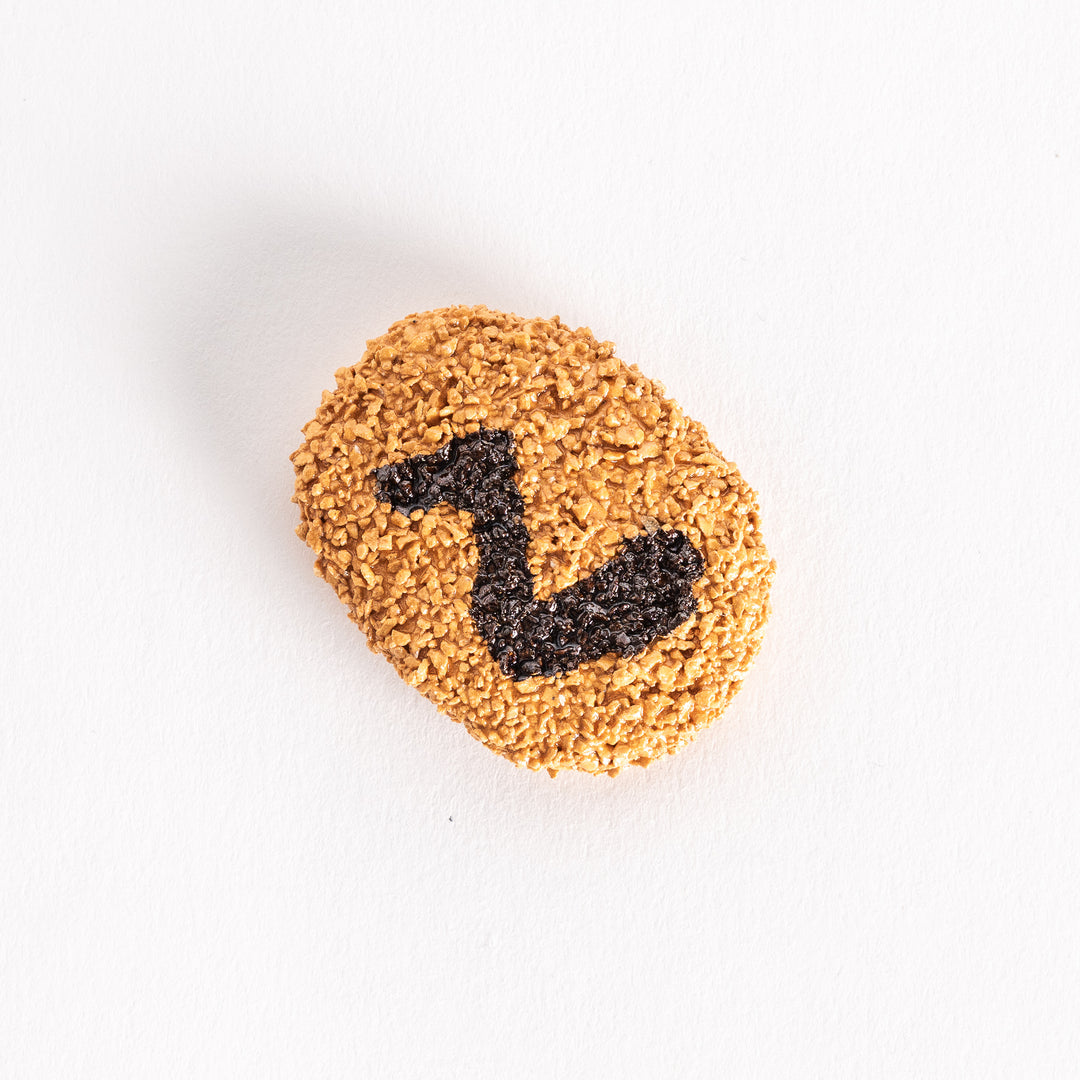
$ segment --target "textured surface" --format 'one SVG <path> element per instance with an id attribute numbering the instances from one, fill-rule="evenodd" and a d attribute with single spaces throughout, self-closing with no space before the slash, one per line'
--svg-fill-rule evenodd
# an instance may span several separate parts
<path id="1" fill-rule="evenodd" d="M 454 307 L 408 317 L 373 341 L 357 365 L 337 372 L 337 390 L 325 398 L 294 458 L 301 536 L 318 554 L 316 565 L 370 639 L 408 681 L 492 749 L 518 765 L 611 773 L 678 749 L 724 710 L 759 648 L 774 567 L 762 542 L 754 493 L 690 418 L 635 368 L 627 367 L 586 329 L 570 330 L 557 319 L 527 319 L 482 308 Z M 584 648 L 565 636 L 569 613 L 616 608 L 618 619 L 600 619 Z M 645 572 L 658 574 L 672 608 L 640 607 L 651 602 Z M 676 582 L 700 580 L 692 592 L 678 592 Z M 619 571 L 630 571 L 623 597 Z"/>

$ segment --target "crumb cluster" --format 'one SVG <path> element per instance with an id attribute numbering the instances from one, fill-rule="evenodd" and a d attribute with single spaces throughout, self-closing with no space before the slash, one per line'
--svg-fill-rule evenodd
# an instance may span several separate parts
<path id="1" fill-rule="evenodd" d="M 588 329 L 570 330 L 556 319 L 526 319 L 477 307 L 454 307 L 407 317 L 369 345 L 358 365 L 336 372 L 337 389 L 327 392 L 293 459 L 301 518 L 298 534 L 316 551 L 316 570 L 332 585 L 370 642 L 409 682 L 493 751 L 520 765 L 553 773 L 566 768 L 613 775 L 625 764 L 643 764 L 678 749 L 718 716 L 736 692 L 761 643 L 774 567 L 761 538 L 755 494 L 709 441 L 703 428 L 663 395 L 663 388 L 614 357 L 611 342 L 598 343 Z M 374 473 L 379 469 L 434 450 L 485 427 L 513 434 L 523 521 L 529 535 L 528 564 L 537 600 L 547 600 L 615 558 L 626 540 L 673 528 L 684 534 L 704 558 L 704 573 L 694 586 L 697 614 L 635 656 L 606 655 L 561 674 L 516 680 L 503 672 L 470 617 L 470 598 L 480 561 L 470 513 L 446 504 L 406 515 L 379 500 Z"/>

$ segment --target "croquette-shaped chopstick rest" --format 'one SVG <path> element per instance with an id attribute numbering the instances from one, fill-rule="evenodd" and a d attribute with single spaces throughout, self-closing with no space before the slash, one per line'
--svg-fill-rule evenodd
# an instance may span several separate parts
<path id="1" fill-rule="evenodd" d="M 761 643 L 774 567 L 760 536 L 756 495 L 692 420 L 653 383 L 585 329 L 571 330 L 555 319 L 527 319 L 482 308 L 453 307 L 407 317 L 371 343 L 357 365 L 339 370 L 294 456 L 300 535 L 317 554 L 315 570 L 333 586 L 375 651 L 384 655 L 404 678 L 489 748 L 514 763 L 554 773 L 569 768 L 610 775 L 679 749 L 720 714 L 738 689 Z"/>

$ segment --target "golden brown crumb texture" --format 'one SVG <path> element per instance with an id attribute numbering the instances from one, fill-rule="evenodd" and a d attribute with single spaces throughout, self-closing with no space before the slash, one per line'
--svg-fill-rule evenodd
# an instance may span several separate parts
<path id="1" fill-rule="evenodd" d="M 294 500 L 301 507 L 298 534 L 316 553 L 315 569 L 335 590 L 373 649 L 385 656 L 405 679 L 490 749 L 517 764 L 554 773 L 567 768 L 614 775 L 626 764 L 642 765 L 679 749 L 720 715 L 738 689 L 761 643 L 774 567 L 761 538 L 756 494 L 710 442 L 703 427 L 664 395 L 663 387 L 613 356 L 613 345 L 553 319 L 527 319 L 478 307 L 452 307 L 407 317 L 369 344 L 359 364 L 339 370 L 292 458 L 297 473 Z M 677 630 L 629 660 L 611 654 L 562 675 L 515 681 L 501 672 L 469 618 L 469 595 L 478 560 L 469 514 L 445 505 L 407 517 L 377 500 L 372 471 L 478 430 L 481 425 L 512 431 L 538 598 L 543 599 L 588 575 L 616 555 L 622 540 L 659 526 L 681 529 L 704 556 L 705 574 L 694 586 L 699 612 Z"/>

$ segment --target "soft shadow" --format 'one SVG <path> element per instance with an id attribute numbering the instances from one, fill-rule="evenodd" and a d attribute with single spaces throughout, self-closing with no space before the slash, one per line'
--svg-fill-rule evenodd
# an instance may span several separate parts
<path id="1" fill-rule="evenodd" d="M 197 528 L 212 530 L 232 573 L 239 567 L 258 584 L 237 582 L 255 634 L 268 625 L 267 645 L 303 673 L 328 664 L 337 674 L 317 684 L 332 700 L 353 703 L 335 712 L 335 726 L 360 762 L 378 744 L 404 777 L 417 768 L 415 754 L 395 754 L 396 729 L 380 722 L 389 715 L 428 744 L 427 764 L 437 778 L 450 760 L 465 766 L 477 749 L 446 721 L 436 722 L 435 708 L 401 684 L 391 667 L 368 652 L 331 589 L 313 579 L 313 554 L 294 534 L 300 515 L 291 501 L 295 475 L 289 457 L 302 441 L 301 427 L 314 416 L 323 391 L 334 386 L 334 370 L 359 361 L 367 341 L 407 314 L 459 302 L 531 309 L 531 296 L 514 296 L 517 268 L 447 250 L 438 238 L 405 231 L 363 214 L 320 213 L 266 206 L 237 212 L 195 213 L 176 223 L 151 254 L 138 290 L 146 335 L 148 408 L 156 409 L 174 461 L 185 471 L 184 498 Z M 358 701 L 381 721 L 366 727 L 355 722 Z M 205 504 L 192 506 L 190 492 L 202 488 Z"/>
<path id="2" fill-rule="evenodd" d="M 296 520 L 289 502 L 294 481 L 289 455 L 301 442 L 300 428 L 313 416 L 323 390 L 334 385 L 333 371 L 358 360 L 367 341 L 410 312 L 461 302 L 516 305 L 497 282 L 506 278 L 490 267 L 482 272 L 439 251 L 433 240 L 355 217 L 339 220 L 265 210 L 246 214 L 241 220 L 195 222 L 150 288 L 157 295 L 152 307 L 154 346 L 166 367 L 154 381 L 170 395 L 166 408 L 190 454 L 207 468 L 209 483 L 229 500 L 235 521 L 256 539 L 281 531 L 283 519 Z"/>

